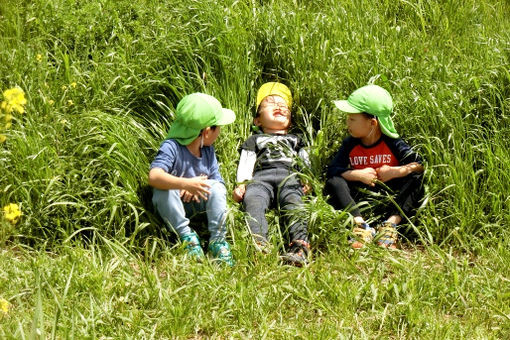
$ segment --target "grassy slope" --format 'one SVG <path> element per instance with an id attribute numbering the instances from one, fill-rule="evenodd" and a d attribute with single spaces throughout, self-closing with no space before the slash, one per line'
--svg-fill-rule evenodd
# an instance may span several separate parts
<path id="1" fill-rule="evenodd" d="M 508 139 L 510 85 L 508 4 L 485 1 L 416 2 L 320 1 L 316 3 L 284 1 L 262 4 L 258 2 L 168 1 L 103 1 L 82 3 L 40 0 L 34 3 L 6 1 L 0 4 L 0 89 L 21 86 L 28 96 L 27 113 L 15 121 L 1 150 L 0 203 L 20 202 L 24 216 L 16 228 L 1 224 L 0 296 L 9 300 L 12 308 L 1 320 L 1 335 L 17 338 L 40 334 L 44 337 L 123 337 L 148 338 L 217 336 L 285 338 L 310 336 L 329 337 L 464 338 L 504 337 L 509 334 L 508 281 L 509 168 Z M 276 78 L 288 84 L 294 92 L 296 122 L 309 138 L 315 167 L 309 176 L 317 192 L 306 204 L 315 249 L 314 263 L 304 270 L 279 266 L 275 255 L 262 258 L 252 255 L 240 208 L 234 205 L 230 215 L 231 234 L 238 265 L 232 270 L 183 263 L 178 245 L 174 247 L 150 209 L 146 177 L 147 167 L 172 119 L 173 108 L 182 96 L 193 91 L 207 91 L 238 114 L 238 123 L 223 130 L 217 148 L 227 186 L 232 189 L 239 142 L 248 135 L 256 86 Z M 344 135 L 342 121 L 329 104 L 369 81 L 385 87 L 393 94 L 396 105 L 395 120 L 399 132 L 427 158 L 427 203 L 419 215 L 418 238 L 435 245 L 390 255 L 375 248 L 356 255 L 346 251 L 345 214 L 335 214 L 320 195 L 324 167 Z"/>

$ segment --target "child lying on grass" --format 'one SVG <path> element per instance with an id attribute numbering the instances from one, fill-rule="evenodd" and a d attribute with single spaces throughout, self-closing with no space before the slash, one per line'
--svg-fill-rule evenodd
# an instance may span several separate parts
<path id="1" fill-rule="evenodd" d="M 302 162 L 308 165 L 308 155 L 301 140 L 298 136 L 288 133 L 291 123 L 291 115 L 290 108 L 292 101 L 291 93 L 287 86 L 280 83 L 270 82 L 262 85 L 257 94 L 257 112 L 253 123 L 261 130 L 248 138 L 241 147 L 241 154 L 237 174 L 237 183 L 241 183 L 235 188 L 233 195 L 235 202 L 244 201 L 244 207 L 249 217 L 248 221 L 251 232 L 258 249 L 264 252 L 268 252 L 268 225 L 265 215 L 266 210 L 276 201 L 278 208 L 284 211 L 290 240 L 288 251 L 281 257 L 285 262 L 299 266 L 307 263 L 310 249 L 307 226 L 307 221 L 300 219 L 291 220 L 289 212 L 297 212 L 302 205 L 303 187 L 297 175 L 295 166 L 297 158 L 301 158 Z"/>

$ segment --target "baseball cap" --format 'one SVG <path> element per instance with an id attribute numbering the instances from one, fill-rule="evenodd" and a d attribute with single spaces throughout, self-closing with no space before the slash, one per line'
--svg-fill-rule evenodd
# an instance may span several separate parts
<path id="1" fill-rule="evenodd" d="M 275 82 L 267 82 L 262 85 L 259 89 L 257 93 L 256 102 L 256 111 L 261 103 L 267 96 L 273 95 L 277 95 L 283 98 L 287 104 L 288 107 L 290 108 L 292 104 L 292 95 L 290 89 L 285 85 L 281 83 Z"/>
<path id="2" fill-rule="evenodd" d="M 387 90 L 377 85 L 366 85 L 356 90 L 349 96 L 347 100 L 340 100 L 334 101 L 335 106 L 340 110 L 347 113 L 360 113 L 364 112 L 376 116 L 380 124 L 381 130 L 384 134 L 392 138 L 398 138 L 399 136 L 394 126 L 391 116 L 393 109 L 393 102 L 391 96 Z"/>
<path id="3" fill-rule="evenodd" d="M 181 99 L 176 108 L 176 117 L 168 132 L 167 138 L 171 138 L 177 140 L 182 145 L 188 145 L 199 136 L 201 130 L 207 127 L 215 125 L 218 126 L 231 124 L 236 118 L 234 111 L 224 108 L 216 98 L 207 94 L 201 93 L 192 93 Z"/>

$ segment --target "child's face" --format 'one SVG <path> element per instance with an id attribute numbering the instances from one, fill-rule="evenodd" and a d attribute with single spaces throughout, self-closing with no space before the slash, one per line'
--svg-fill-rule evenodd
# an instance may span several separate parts
<path id="1" fill-rule="evenodd" d="M 216 126 L 215 130 L 210 127 L 207 128 L 202 132 L 204 136 L 203 143 L 204 146 L 211 146 L 215 141 L 216 140 L 220 133 L 220 126 Z"/>
<path id="2" fill-rule="evenodd" d="M 258 126 L 264 130 L 268 129 L 273 130 L 286 130 L 290 127 L 291 119 L 291 113 L 288 107 L 286 101 L 282 97 L 274 95 L 266 97 L 261 103 L 258 110 L 259 114 L 254 120 L 254 124 Z"/>
<path id="3" fill-rule="evenodd" d="M 347 117 L 346 122 L 349 134 L 356 138 L 363 138 L 369 136 L 377 126 L 377 120 L 374 118 L 370 118 L 365 115 L 361 113 L 357 113 L 353 114 L 348 114 Z"/>

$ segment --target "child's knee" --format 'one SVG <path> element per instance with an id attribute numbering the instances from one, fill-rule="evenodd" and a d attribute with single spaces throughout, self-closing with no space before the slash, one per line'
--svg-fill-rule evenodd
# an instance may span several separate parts
<path id="1" fill-rule="evenodd" d="M 216 180 L 208 180 L 207 182 L 210 186 L 209 190 L 211 194 L 211 195 L 222 196 L 226 196 L 226 188 L 224 184 L 223 183 Z"/>
<path id="2" fill-rule="evenodd" d="M 153 193 L 152 202 L 155 207 L 162 205 L 173 204 L 174 204 L 181 201 L 180 199 L 180 195 L 179 190 L 164 190 L 154 189 Z"/>

